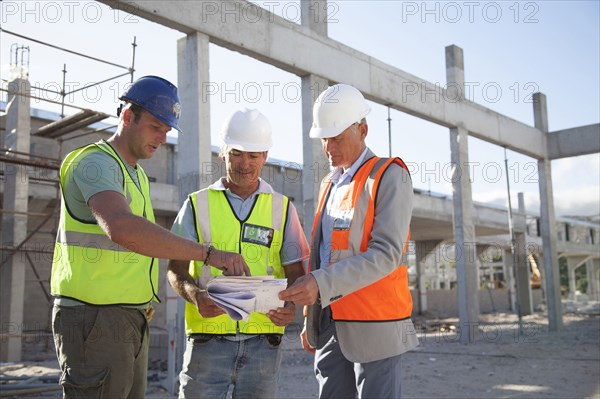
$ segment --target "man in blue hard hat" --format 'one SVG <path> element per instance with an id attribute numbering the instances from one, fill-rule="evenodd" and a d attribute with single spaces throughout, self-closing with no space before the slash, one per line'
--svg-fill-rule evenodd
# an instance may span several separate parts
<path id="1" fill-rule="evenodd" d="M 119 122 L 117 130 L 111 138 L 74 150 L 66 156 L 60 170 L 60 180 L 62 199 L 61 213 L 53 260 L 50 290 L 55 298 L 53 312 L 53 331 L 57 355 L 62 372 L 60 380 L 65 398 L 144 398 L 146 386 L 149 338 L 148 323 L 152 315 L 151 300 L 158 300 L 158 258 L 204 261 L 228 275 L 250 274 L 249 270 L 241 255 L 219 251 L 206 245 L 182 238 L 155 224 L 153 209 L 150 201 L 148 177 L 138 163 L 139 159 L 149 159 L 166 140 L 167 133 L 173 128 L 179 130 L 180 105 L 176 86 L 157 76 L 145 76 L 134 82 L 120 99 L 124 102 L 118 110 Z"/>

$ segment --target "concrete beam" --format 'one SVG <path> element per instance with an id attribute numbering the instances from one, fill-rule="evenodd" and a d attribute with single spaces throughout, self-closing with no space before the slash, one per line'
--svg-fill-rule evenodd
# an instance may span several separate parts
<path id="1" fill-rule="evenodd" d="M 552 132 L 548 134 L 547 151 L 549 159 L 558 159 L 567 157 L 592 154 L 600 152 L 600 123 Z"/>
<path id="2" fill-rule="evenodd" d="M 331 81 L 351 83 L 364 93 L 367 98 L 381 104 L 390 104 L 395 109 L 449 128 L 461 126 L 473 136 L 494 144 L 505 146 L 512 150 L 538 159 L 546 157 L 546 137 L 539 130 L 465 99 L 456 98 L 456 85 L 449 86 L 450 91 L 438 84 L 432 83 L 387 64 L 312 30 L 307 26 L 298 25 L 246 1 L 217 2 L 163 1 L 137 2 L 133 8 L 126 0 L 99 0 L 103 3 L 189 34 L 196 31 L 208 35 L 211 42 L 252 57 L 300 76 L 315 75 Z"/>

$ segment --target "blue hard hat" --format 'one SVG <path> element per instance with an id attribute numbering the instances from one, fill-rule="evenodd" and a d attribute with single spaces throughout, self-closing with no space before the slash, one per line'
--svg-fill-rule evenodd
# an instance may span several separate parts
<path id="1" fill-rule="evenodd" d="M 181 108 L 176 86 L 170 82 L 158 76 L 144 76 L 134 81 L 119 99 L 123 101 L 130 102 L 139 106 L 164 123 L 168 124 L 172 128 L 182 132 L 178 125 Z"/>

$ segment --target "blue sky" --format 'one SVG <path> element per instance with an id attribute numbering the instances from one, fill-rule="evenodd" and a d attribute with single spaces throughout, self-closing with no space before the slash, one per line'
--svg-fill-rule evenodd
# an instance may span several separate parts
<path id="1" fill-rule="evenodd" d="M 527 124 L 534 124 L 530 94 L 539 90 L 547 95 L 550 131 L 600 122 L 599 1 L 500 1 L 496 2 L 330 1 L 327 16 L 331 38 L 419 77 L 443 86 L 446 80 L 444 48 L 453 43 L 464 50 L 465 72 L 469 99 Z M 5 0 L 0 5 L 2 9 L 1 22 L 4 29 L 126 66 L 131 64 L 131 40 L 137 36 L 136 77 L 155 73 L 177 82 L 176 40 L 184 34 L 93 2 L 26 2 Z M 269 156 L 292 162 L 302 163 L 300 81 L 299 77 L 211 44 L 210 59 L 210 79 L 214 92 L 211 96 L 212 142 L 217 145 L 220 125 L 226 114 L 242 106 L 258 108 L 269 117 L 273 126 L 275 144 Z M 450 155 L 448 129 L 392 110 L 392 153 L 412 165 L 414 186 L 450 195 L 449 170 Z M 67 64 L 67 81 L 75 88 L 122 73 L 120 69 L 61 52 L 3 33 L 0 37 L 1 79 L 7 79 L 11 43 L 18 43 L 30 46 L 30 81 L 36 85 L 56 89 L 61 85 L 63 64 Z M 555 204 L 558 214 L 592 215 L 600 213 L 600 154 L 552 161 Z M 473 166 L 473 200 L 504 205 L 507 197 L 503 149 L 470 137 L 469 154 Z M 538 212 L 537 160 L 508 151 L 509 174 L 514 207 L 518 191 L 524 192 L 528 211 Z M 122 78 L 73 95 L 72 103 L 111 113 L 116 109 L 115 98 L 129 80 Z M 368 118 L 370 129 L 367 144 L 381 155 L 388 155 L 387 107 L 372 103 L 373 110 Z M 289 1 L 255 2 L 299 24 L 299 2 Z M 56 111 L 56 106 L 34 101 L 31 106 Z"/>

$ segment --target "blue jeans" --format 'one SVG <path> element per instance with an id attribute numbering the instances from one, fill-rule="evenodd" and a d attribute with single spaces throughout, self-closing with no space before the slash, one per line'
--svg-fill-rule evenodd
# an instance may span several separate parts
<path id="1" fill-rule="evenodd" d="M 230 384 L 234 385 L 232 398 L 274 398 L 275 396 L 279 365 L 281 361 L 280 345 L 276 342 L 268 342 L 279 336 L 268 337 L 259 335 L 240 341 L 232 341 L 218 335 L 211 336 L 203 335 L 196 339 L 188 338 L 183 361 L 183 368 L 180 374 L 180 386 L 179 399 L 204 398 L 210 399 L 225 398 Z"/>

